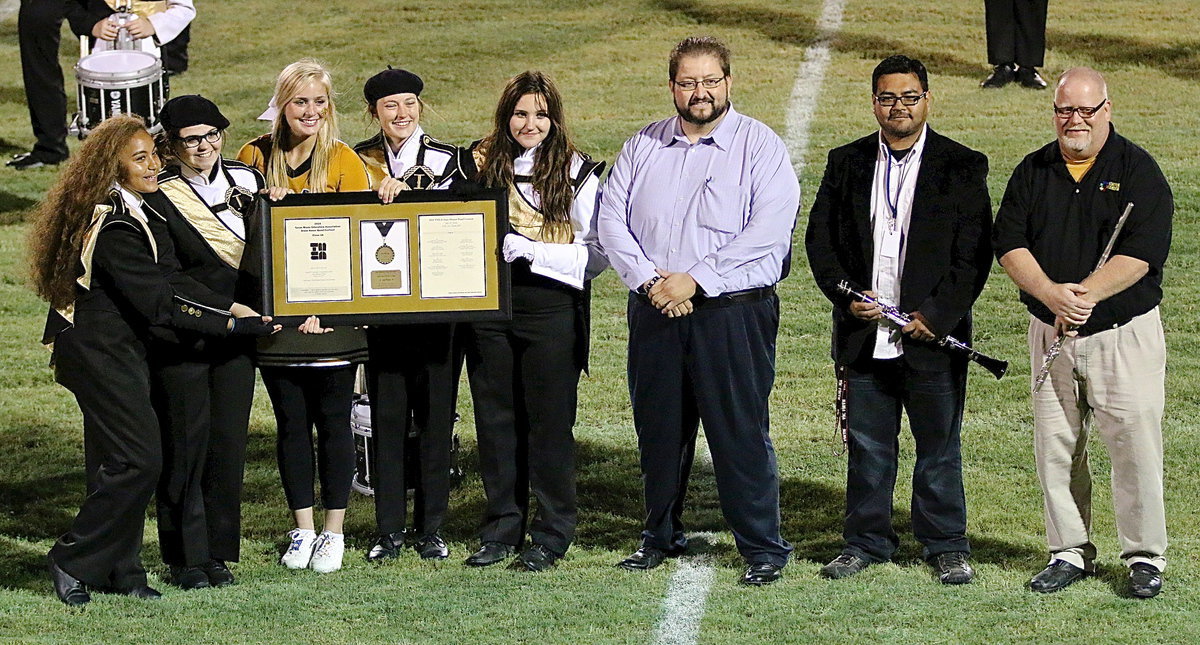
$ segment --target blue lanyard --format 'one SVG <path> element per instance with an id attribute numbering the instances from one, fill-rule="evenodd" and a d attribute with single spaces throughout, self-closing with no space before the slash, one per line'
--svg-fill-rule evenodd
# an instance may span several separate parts
<path id="1" fill-rule="evenodd" d="M 885 202 L 890 212 L 889 227 L 894 233 L 898 219 L 898 209 L 905 180 L 910 168 L 909 162 L 913 155 L 912 150 L 905 156 L 904 160 L 895 165 L 905 165 L 905 167 L 899 178 L 899 183 L 896 193 L 895 202 L 892 201 L 890 175 L 893 164 L 893 160 L 890 151 L 885 151 L 887 165 L 885 169 Z"/>

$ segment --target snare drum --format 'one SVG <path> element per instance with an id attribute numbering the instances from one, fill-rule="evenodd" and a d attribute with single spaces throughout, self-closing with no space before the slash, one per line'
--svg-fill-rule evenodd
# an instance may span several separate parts
<path id="1" fill-rule="evenodd" d="M 355 472 L 352 482 L 352 489 L 364 495 L 373 496 L 372 474 L 375 464 L 372 453 L 372 436 L 371 413 L 367 396 L 362 394 L 354 401 L 351 411 L 351 429 L 353 436 L 356 457 Z"/>
<path id="2" fill-rule="evenodd" d="M 356 454 L 355 472 L 352 482 L 352 489 L 366 496 L 374 496 L 373 479 L 376 473 L 377 461 L 373 452 L 373 433 L 372 418 L 368 394 L 356 395 L 351 410 L 351 428 Z M 420 438 L 415 428 L 410 426 L 405 445 L 405 481 L 407 490 L 412 493 L 420 483 Z M 450 477 L 453 486 L 458 484 L 463 476 L 463 471 L 459 463 L 460 443 L 457 433 L 452 435 Z M 459 420 L 456 413 L 455 424 Z"/>
<path id="3" fill-rule="evenodd" d="M 110 116 L 120 113 L 131 113 L 145 117 L 152 128 L 157 126 L 159 112 L 168 97 L 160 60 L 151 53 L 132 50 L 111 50 L 96 53 L 83 58 L 75 66 L 78 89 L 79 113 L 77 117 L 80 134 L 85 135 Z"/>

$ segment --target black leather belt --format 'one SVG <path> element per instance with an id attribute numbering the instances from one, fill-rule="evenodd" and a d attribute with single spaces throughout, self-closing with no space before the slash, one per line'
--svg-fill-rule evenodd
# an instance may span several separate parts
<path id="1" fill-rule="evenodd" d="M 699 295 L 692 297 L 692 303 L 695 310 L 702 308 L 719 308 L 761 301 L 776 294 L 776 286 L 769 286 L 724 293 L 714 297 Z M 654 307 L 648 296 L 634 292 L 643 303 Z"/>

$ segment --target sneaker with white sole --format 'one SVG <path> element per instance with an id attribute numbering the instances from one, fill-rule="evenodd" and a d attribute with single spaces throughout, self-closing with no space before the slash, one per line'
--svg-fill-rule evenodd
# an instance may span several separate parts
<path id="1" fill-rule="evenodd" d="M 309 564 L 310 568 L 319 573 L 327 573 L 339 570 L 342 566 L 344 552 L 345 548 L 344 535 L 324 531 L 318 539 Z"/>
<path id="2" fill-rule="evenodd" d="M 291 543 L 279 561 L 289 569 L 303 569 L 308 567 L 318 540 L 315 531 L 308 529 L 301 529 L 297 528 L 287 533 Z"/>

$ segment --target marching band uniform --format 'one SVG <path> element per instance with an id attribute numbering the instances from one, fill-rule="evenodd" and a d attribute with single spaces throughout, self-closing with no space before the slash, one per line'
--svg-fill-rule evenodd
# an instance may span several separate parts
<path id="1" fill-rule="evenodd" d="M 172 247 L 162 220 L 143 211 L 140 196 L 116 186 L 107 204 L 98 205 L 80 257 L 82 273 L 77 282 L 77 301 L 66 311 L 51 310 L 43 342 L 54 343 L 56 379 L 75 395 L 83 414 L 85 453 L 89 492 L 69 530 L 55 544 L 50 553 L 51 561 L 71 576 L 91 586 L 138 594 L 146 593 L 146 576 L 140 558 L 145 509 L 156 488 L 162 463 L 161 438 L 151 400 L 148 346 L 151 338 L 170 341 L 182 340 L 185 330 L 215 337 L 226 337 L 232 301 L 198 289 L 190 292 L 203 296 L 204 303 L 182 296 L 177 288 L 189 284 L 182 276 L 163 273 L 174 261 Z"/>
<path id="2" fill-rule="evenodd" d="M 534 241 L 533 258 L 517 258 L 511 263 L 513 320 L 473 323 L 471 341 L 467 348 L 467 368 L 474 401 L 481 473 L 487 498 L 480 540 L 520 548 L 528 525 L 530 540 L 561 557 L 572 542 L 577 521 L 574 429 L 579 375 L 588 365 L 590 280 L 609 265 L 597 242 L 596 220 L 603 164 L 579 153 L 570 161 L 575 192 L 568 225 L 552 226 L 544 220 L 532 179 L 537 147 L 525 151 L 513 161 L 514 183 L 508 192 L 509 221 L 514 232 Z M 483 167 L 486 153 L 477 143 L 471 147 L 477 167 Z M 527 516 L 530 489 L 538 501 L 538 511 L 531 520 Z"/>
<path id="3" fill-rule="evenodd" d="M 164 474 L 156 497 L 160 543 L 164 562 L 175 567 L 197 567 L 211 561 L 238 561 L 240 553 L 240 502 L 249 416 L 254 390 L 253 344 L 248 339 L 230 339 L 159 354 L 153 364 L 156 401 L 164 434 Z M 260 172 L 239 162 L 219 159 L 210 172 L 201 174 L 182 163 L 171 165 L 159 175 L 159 192 L 146 195 L 147 206 L 164 217 L 183 273 L 235 302 L 251 302 L 257 297 L 240 268 L 246 236 L 245 217 L 265 182 Z M 169 131 L 194 124 L 183 119 L 202 116 L 193 102 L 176 104 L 195 113 L 171 115 L 169 102 L 162 119 Z M 229 123 L 218 112 L 200 122 L 223 130 Z M 188 101 L 186 96 L 172 101 Z"/>
<path id="4" fill-rule="evenodd" d="M 149 21 L 155 27 L 155 33 L 152 37 L 133 40 L 133 48 L 161 57 L 161 46 L 173 40 L 187 28 L 196 15 L 193 0 L 88 0 L 89 10 L 95 17 L 96 22 L 116 13 L 119 8 L 128 6 L 133 14 Z M 92 49 L 93 53 L 115 49 L 115 42 L 96 39 Z"/>
<path id="5" fill-rule="evenodd" d="M 371 561 L 393 556 L 405 540 L 408 479 L 416 480 L 412 527 L 419 538 L 415 546 L 424 558 L 441 559 L 449 554 L 438 533 L 445 519 L 449 503 L 452 437 L 458 372 L 454 349 L 455 325 L 448 323 L 371 326 L 367 331 L 369 358 L 367 366 L 369 400 L 372 418 L 372 454 L 377 465 L 372 478 L 378 535 L 376 544 L 367 554 Z M 394 154 L 382 132 L 354 146 L 376 188 L 387 176 L 402 180 L 409 190 L 448 189 L 475 174 L 467 151 L 428 136 L 419 125 Z M 416 75 L 406 71 L 389 69 L 369 79 L 364 87 L 364 96 L 371 106 L 382 97 L 402 93 L 419 94 L 424 85 Z M 419 436 L 416 460 L 405 453 L 410 424 L 414 425 Z M 407 466 L 416 464 L 420 476 L 405 471 Z"/>

